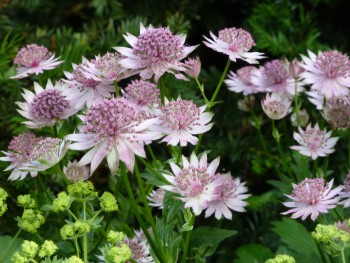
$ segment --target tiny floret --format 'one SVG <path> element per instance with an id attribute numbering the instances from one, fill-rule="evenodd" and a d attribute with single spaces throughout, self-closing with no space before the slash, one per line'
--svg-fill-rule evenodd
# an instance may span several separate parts
<path id="1" fill-rule="evenodd" d="M 17 218 L 18 224 L 18 226 L 24 230 L 29 232 L 32 233 L 36 233 L 39 228 L 45 223 L 45 217 L 40 213 L 42 212 L 31 209 L 25 209 L 23 213 L 21 218 Z"/>
<path id="2" fill-rule="evenodd" d="M 69 209 L 71 204 L 73 200 L 74 199 L 65 192 L 62 192 L 57 195 L 57 196 L 58 197 L 53 200 L 52 208 L 52 212 L 53 211 L 57 213 L 57 212 L 64 211 Z"/>
<path id="3" fill-rule="evenodd" d="M 32 209 L 36 208 L 37 204 L 35 200 L 28 194 L 26 195 L 19 195 L 17 198 L 18 205 L 19 205 L 26 209 Z"/>
<path id="4" fill-rule="evenodd" d="M 125 234 L 123 232 L 119 232 L 111 230 L 107 233 L 107 241 L 110 243 L 115 244 L 120 242 L 125 238 Z"/>
<path id="5" fill-rule="evenodd" d="M 89 181 L 79 181 L 67 187 L 67 189 L 68 195 L 77 198 L 82 198 L 89 197 L 96 198 L 97 196 L 97 192 L 96 192 L 93 184 Z"/>
<path id="6" fill-rule="evenodd" d="M 58 249 L 58 248 L 53 241 L 49 240 L 45 240 L 43 244 L 41 246 L 38 254 L 40 258 L 49 257 L 50 257 L 54 254 L 55 254 Z"/>
<path id="7" fill-rule="evenodd" d="M 68 258 L 67 263 L 84 263 L 84 261 L 80 259 L 80 258 L 76 256 L 71 256 L 73 257 Z"/>
<path id="8" fill-rule="evenodd" d="M 267 260 L 267 261 L 264 262 L 266 263 L 296 263 L 295 259 L 291 256 L 282 254 L 278 255 L 275 258 Z"/>
<path id="9" fill-rule="evenodd" d="M 100 198 L 100 205 L 102 209 L 106 212 L 110 212 L 117 211 L 118 209 L 116 198 L 110 193 L 108 192 L 104 192 Z"/>
<path id="10" fill-rule="evenodd" d="M 25 240 L 22 244 L 21 247 L 21 254 L 26 257 L 30 258 L 34 258 L 35 257 L 37 253 L 39 248 L 38 244 L 32 241 Z"/>

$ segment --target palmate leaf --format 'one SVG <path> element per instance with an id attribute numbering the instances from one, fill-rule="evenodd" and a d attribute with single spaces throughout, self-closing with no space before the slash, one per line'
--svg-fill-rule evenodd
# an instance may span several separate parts
<path id="1" fill-rule="evenodd" d="M 14 253 L 19 250 L 23 241 L 22 239 L 18 238 L 14 238 L 10 236 L 0 236 L 0 252 L 1 250 L 0 256 L 0 260 L 2 257 L 2 259 L 1 263 L 12 263 L 11 258 Z M 11 243 L 12 242 L 13 242 L 10 248 L 8 250 L 8 248 Z"/>

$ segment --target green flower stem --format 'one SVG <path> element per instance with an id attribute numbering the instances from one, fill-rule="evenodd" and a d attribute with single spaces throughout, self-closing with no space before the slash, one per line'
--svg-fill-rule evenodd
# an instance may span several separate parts
<path id="1" fill-rule="evenodd" d="M 204 90 L 204 86 L 199 82 L 198 78 L 195 78 L 197 84 L 203 98 L 203 99 L 208 106 L 209 102 L 209 101 L 206 96 Z"/>
<path id="2" fill-rule="evenodd" d="M 84 263 L 88 263 L 87 250 L 87 233 L 84 233 L 83 238 L 83 245 Z M 83 204 L 83 220 L 86 221 L 86 202 L 84 199 Z"/>
<path id="3" fill-rule="evenodd" d="M 71 184 L 71 183 L 67 178 L 65 174 L 63 172 L 59 164 L 59 163 L 55 165 L 55 169 L 58 174 L 60 174 L 66 185 L 67 186 Z"/>
<path id="4" fill-rule="evenodd" d="M 342 263 L 346 263 L 345 255 L 344 252 L 344 248 L 340 251 L 341 253 Z"/>
<path id="5" fill-rule="evenodd" d="M 92 222 L 103 210 L 101 208 L 100 210 L 96 212 L 94 216 L 88 221 Z"/>
<path id="6" fill-rule="evenodd" d="M 161 242 L 159 238 L 158 232 L 155 224 L 153 218 L 146 196 L 144 185 L 141 177 L 140 174 L 137 162 L 135 162 L 135 168 L 134 166 L 135 172 L 135 173 L 138 183 L 140 191 L 143 204 L 146 211 L 146 216 L 148 221 L 151 225 L 158 248 L 160 250 L 160 254 L 164 255 Z"/>
<path id="7" fill-rule="evenodd" d="M 80 258 L 80 250 L 78 245 L 77 238 L 74 238 L 74 242 L 76 250 L 77 256 L 78 257 Z"/>
<path id="8" fill-rule="evenodd" d="M 198 139 L 198 141 L 196 145 L 194 150 L 195 154 L 197 154 L 202 140 L 203 134 L 199 134 Z"/>
<path id="9" fill-rule="evenodd" d="M 263 147 L 266 154 L 269 155 L 270 155 L 269 151 L 267 147 L 263 136 L 261 132 L 261 128 L 260 125 L 257 125 L 255 128 L 257 129 L 260 141 Z M 255 123 L 259 122 L 258 121 L 257 117 L 254 111 L 252 110 L 250 110 L 251 113 Z"/>
<path id="10" fill-rule="evenodd" d="M 142 164 L 146 166 L 147 170 L 148 169 L 157 176 L 157 178 L 166 184 L 171 184 L 159 173 L 149 164 L 144 159 L 140 157 L 137 158 L 142 162 Z"/>
<path id="11" fill-rule="evenodd" d="M 158 86 L 160 90 L 161 104 L 162 105 L 164 105 L 165 101 L 165 95 L 163 81 L 161 77 L 158 82 Z"/>
<path id="12" fill-rule="evenodd" d="M 114 85 L 116 94 L 116 97 L 120 97 L 119 87 L 117 81 L 114 81 Z"/>
<path id="13" fill-rule="evenodd" d="M 53 134 L 55 138 L 58 138 L 58 132 L 56 124 L 52 126 Z"/>
<path id="14" fill-rule="evenodd" d="M 16 238 L 18 237 L 22 230 L 21 227 L 17 232 L 13 239 L 11 241 L 9 245 L 5 251 L 2 255 L 0 259 L 0 262 L 3 262 L 4 257 L 7 253 L 10 248 L 11 248 L 14 243 Z"/>
<path id="15" fill-rule="evenodd" d="M 150 154 L 153 161 L 157 161 L 157 158 L 156 158 L 150 145 L 148 144 L 147 143 L 147 148 Z"/>
<path id="16" fill-rule="evenodd" d="M 159 250 L 158 250 L 156 245 L 148 232 L 146 227 L 139 213 L 138 209 L 133 192 L 128 178 L 125 166 L 122 162 L 120 165 L 122 177 L 127 191 L 130 199 L 132 208 L 137 220 L 151 247 L 153 251 L 156 255 L 160 262 L 166 262 L 162 257 Z"/>
<path id="17" fill-rule="evenodd" d="M 51 202 L 52 200 L 53 202 L 53 199 L 51 195 L 49 194 L 47 190 L 49 188 L 45 187 L 45 186 L 40 176 L 35 177 L 38 178 L 38 181 L 42 189 L 45 193 Z"/>
<path id="18" fill-rule="evenodd" d="M 181 263 L 185 263 L 186 262 L 187 252 L 188 254 L 189 243 L 191 232 L 192 231 L 186 231 L 185 237 L 185 241 L 183 249 L 183 253 Z"/>
<path id="19" fill-rule="evenodd" d="M 70 215 L 77 221 L 78 219 L 70 209 L 67 210 Z"/>
<path id="20" fill-rule="evenodd" d="M 300 106 L 298 100 L 298 94 L 297 90 L 298 84 L 297 86 L 298 82 L 296 78 L 294 81 L 294 92 L 295 90 L 294 99 L 294 111 L 296 115 L 297 120 L 296 118 L 298 125 L 299 123 L 299 114 Z"/>

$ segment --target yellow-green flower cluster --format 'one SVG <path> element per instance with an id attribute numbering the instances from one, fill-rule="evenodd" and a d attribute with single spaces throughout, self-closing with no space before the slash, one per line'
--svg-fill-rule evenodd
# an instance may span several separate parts
<path id="1" fill-rule="evenodd" d="M 19 205 L 26 209 L 32 209 L 36 208 L 36 201 L 28 194 L 26 195 L 19 195 L 17 198 L 18 205 Z"/>
<path id="2" fill-rule="evenodd" d="M 58 248 L 53 241 L 49 240 L 45 240 L 43 244 L 41 246 L 38 254 L 40 258 L 49 257 L 53 255 L 58 249 Z"/>
<path id="3" fill-rule="evenodd" d="M 63 226 L 60 231 L 61 236 L 63 240 L 75 238 L 80 236 L 91 231 L 91 226 L 89 223 L 79 220 L 74 223 L 70 223 Z"/>
<path id="4" fill-rule="evenodd" d="M 0 216 L 1 216 L 6 212 L 7 208 L 6 199 L 8 196 L 7 192 L 4 189 L 0 188 Z"/>
<path id="5" fill-rule="evenodd" d="M 53 211 L 57 213 L 57 212 L 62 211 L 68 210 L 70 208 L 72 201 L 73 203 L 73 198 L 68 195 L 67 194 L 66 192 L 62 192 L 57 195 L 57 196 L 58 197 L 53 200 L 52 209 Z"/>
<path id="6" fill-rule="evenodd" d="M 124 243 L 120 244 L 121 245 L 111 247 L 105 251 L 105 256 L 104 254 L 105 262 L 110 263 L 125 263 L 132 255 L 132 253 L 129 247 Z"/>
<path id="7" fill-rule="evenodd" d="M 17 263 L 25 263 L 29 262 L 29 259 L 33 259 L 36 255 L 38 251 L 39 246 L 35 242 L 26 240 L 22 243 L 21 248 L 21 250 L 16 252 L 11 258 L 12 262 Z"/>
<path id="8" fill-rule="evenodd" d="M 98 196 L 97 192 L 93 191 L 95 190 L 93 184 L 89 181 L 79 181 L 69 186 L 68 185 L 67 190 L 68 194 L 73 197 L 80 199 L 84 199 L 86 197 L 95 198 Z"/>
<path id="9" fill-rule="evenodd" d="M 76 256 L 74 256 L 70 257 L 67 261 L 67 263 L 84 263 L 83 260 L 80 259 L 80 258 Z"/>
<path id="10" fill-rule="evenodd" d="M 18 221 L 18 226 L 24 230 L 32 233 L 36 233 L 40 226 L 45 223 L 45 219 L 43 215 L 42 215 L 40 211 L 38 211 L 31 209 L 25 209 L 23 213 L 22 217 L 17 219 Z"/>
<path id="11" fill-rule="evenodd" d="M 265 263 L 296 263 L 295 259 L 292 257 L 288 255 L 280 254 L 279 256 L 278 254 L 275 258 L 267 260 Z"/>
<path id="12" fill-rule="evenodd" d="M 112 244 L 115 244 L 120 242 L 124 239 L 125 235 L 123 232 L 119 232 L 111 230 L 107 233 L 107 241 Z"/>
<path id="13" fill-rule="evenodd" d="M 103 210 L 107 212 L 111 212 L 119 210 L 118 209 L 118 207 L 116 199 L 112 194 L 108 192 L 104 192 L 100 198 L 100 205 Z"/>

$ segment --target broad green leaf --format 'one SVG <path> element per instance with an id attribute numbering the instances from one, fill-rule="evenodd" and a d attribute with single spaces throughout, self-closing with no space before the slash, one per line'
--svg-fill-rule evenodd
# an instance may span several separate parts
<path id="1" fill-rule="evenodd" d="M 268 248 L 260 244 L 247 244 L 249 245 L 245 245 L 238 248 L 236 254 L 237 252 L 238 259 L 233 261 L 235 262 L 233 263 L 264 263 L 267 259 L 272 258 L 274 257 L 274 253 Z"/>
<path id="2" fill-rule="evenodd" d="M 12 263 L 11 258 L 14 253 L 19 250 L 23 241 L 21 240 L 23 239 L 17 238 L 15 239 L 9 236 L 0 236 L 0 251 L 1 251 L 0 255 L 1 263 Z M 11 244 L 11 246 L 9 249 L 9 245 Z"/>
<path id="3" fill-rule="evenodd" d="M 207 246 L 215 246 L 217 245 L 225 239 L 234 235 L 238 232 L 234 230 L 216 228 L 214 227 L 201 227 L 194 229 L 191 234 L 191 236 L 190 243 L 192 247 Z"/>

